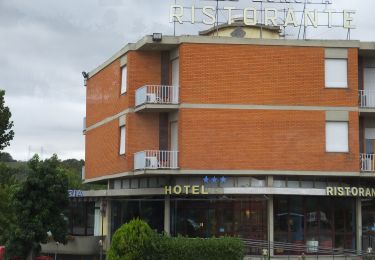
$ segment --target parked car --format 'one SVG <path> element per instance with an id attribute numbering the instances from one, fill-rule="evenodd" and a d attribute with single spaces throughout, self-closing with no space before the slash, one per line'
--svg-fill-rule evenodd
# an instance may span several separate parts
<path id="1" fill-rule="evenodd" d="M 5 252 L 5 247 L 0 246 L 0 260 L 3 260 L 3 256 Z"/>

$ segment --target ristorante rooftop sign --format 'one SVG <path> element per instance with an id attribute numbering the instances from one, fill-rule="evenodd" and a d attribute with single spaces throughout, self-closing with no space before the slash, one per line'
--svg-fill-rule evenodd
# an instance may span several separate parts
<path id="1" fill-rule="evenodd" d="M 171 5 L 170 10 L 170 22 L 176 22 L 181 24 L 188 23 L 194 24 L 201 23 L 208 25 L 216 25 L 219 19 L 219 13 L 225 15 L 224 19 L 228 24 L 232 24 L 235 17 L 241 17 L 245 25 L 253 25 L 262 24 L 266 26 L 280 26 L 285 27 L 290 26 L 299 27 L 297 26 L 316 27 L 340 27 L 348 29 L 355 29 L 354 18 L 356 11 L 352 10 L 336 10 L 329 8 L 333 0 L 309 0 L 252 0 L 252 5 L 244 8 L 240 8 L 231 6 L 226 6 L 217 8 L 217 6 L 194 6 Z M 294 9 L 291 4 L 299 4 L 304 7 L 298 10 Z M 322 8 L 310 8 L 314 6 Z"/>

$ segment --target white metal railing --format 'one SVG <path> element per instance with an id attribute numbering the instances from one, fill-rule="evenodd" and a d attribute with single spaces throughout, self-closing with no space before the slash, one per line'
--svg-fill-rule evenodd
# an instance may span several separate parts
<path id="1" fill-rule="evenodd" d="M 370 172 L 375 171 L 375 154 L 360 154 L 361 164 L 361 171 L 366 172 Z"/>
<path id="2" fill-rule="evenodd" d="M 81 179 L 84 180 L 85 180 L 85 166 L 82 166 L 81 175 Z"/>
<path id="3" fill-rule="evenodd" d="M 178 151 L 171 151 L 151 150 L 148 150 L 144 151 L 138 152 L 134 154 L 134 168 L 135 170 L 144 169 L 174 169 L 178 168 Z"/>
<path id="4" fill-rule="evenodd" d="M 135 105 L 138 106 L 144 104 L 178 104 L 179 102 L 179 90 L 178 86 L 156 85 L 146 85 L 136 90 L 135 97 Z"/>
<path id="5" fill-rule="evenodd" d="M 360 107 L 367 108 L 375 108 L 375 90 L 359 90 L 359 97 Z"/>
<path id="6" fill-rule="evenodd" d="M 83 131 L 86 131 L 86 117 L 84 117 L 83 120 Z"/>

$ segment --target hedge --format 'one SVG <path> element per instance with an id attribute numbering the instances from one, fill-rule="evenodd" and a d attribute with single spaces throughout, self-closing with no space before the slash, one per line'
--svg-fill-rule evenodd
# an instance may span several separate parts
<path id="1" fill-rule="evenodd" d="M 151 260 L 157 260 L 161 259 L 166 260 L 173 260 L 177 259 L 182 260 L 197 260 L 201 259 L 210 260 L 242 260 L 244 256 L 244 246 L 242 240 L 233 237 L 213 238 L 209 238 L 205 239 L 201 238 L 171 237 L 164 235 L 154 236 L 152 240 L 151 248 L 146 248 L 149 253 L 144 259 Z"/>
<path id="2" fill-rule="evenodd" d="M 244 246 L 243 241 L 237 238 L 230 237 L 214 238 L 209 238 L 205 239 L 201 238 L 173 237 L 158 234 L 154 231 L 142 220 L 136 219 L 120 227 L 115 233 L 113 237 L 111 247 L 107 256 L 107 260 L 142 260 L 201 260 L 242 260 L 244 256 Z"/>

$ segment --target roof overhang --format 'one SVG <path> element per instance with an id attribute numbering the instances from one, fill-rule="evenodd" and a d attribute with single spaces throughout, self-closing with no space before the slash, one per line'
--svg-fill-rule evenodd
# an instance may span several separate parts
<path id="1" fill-rule="evenodd" d="M 301 40 L 279 39 L 262 39 L 240 38 L 231 37 L 209 36 L 186 35 L 182 36 L 163 36 L 161 42 L 154 42 L 151 35 L 147 35 L 135 43 L 130 43 L 128 44 L 101 65 L 89 73 L 89 78 L 93 77 L 93 76 L 113 62 L 121 57 L 130 51 L 138 50 L 143 51 L 165 51 L 172 50 L 185 43 L 202 44 L 213 44 L 254 45 L 277 46 L 313 47 L 334 48 L 359 48 L 361 55 L 375 55 L 375 42 L 362 42 L 355 40 Z"/>

